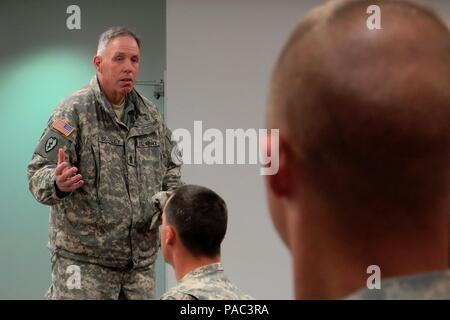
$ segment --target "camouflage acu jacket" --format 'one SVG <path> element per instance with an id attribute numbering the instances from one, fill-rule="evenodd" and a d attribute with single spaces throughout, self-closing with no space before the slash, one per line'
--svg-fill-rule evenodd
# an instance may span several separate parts
<path id="1" fill-rule="evenodd" d="M 110 104 L 99 87 L 95 76 L 89 84 L 64 100 L 53 113 L 28 166 L 28 178 L 30 191 L 39 202 L 51 206 L 49 226 L 49 244 L 50 250 L 68 258 L 95 263 L 116 268 L 125 268 L 146 266 L 154 262 L 159 245 L 157 212 L 151 202 L 152 195 L 162 190 L 173 190 L 180 185 L 180 162 L 170 154 L 176 151 L 176 144 L 171 141 L 171 133 L 165 125 L 158 111 L 153 105 L 134 90 L 127 95 L 125 109 L 134 110 L 132 126 L 128 127 L 117 118 Z M 83 187 L 67 195 L 57 194 L 55 187 L 55 171 L 59 147 L 65 149 L 66 159 L 72 166 L 76 166 L 84 181 Z M 135 108 L 128 107 L 131 102 Z"/>
<path id="2" fill-rule="evenodd" d="M 161 296 L 160 300 L 248 300 L 252 299 L 250 296 L 242 294 L 238 290 L 228 279 L 225 275 L 221 263 L 215 263 L 209 265 L 203 266 L 192 271 L 186 275 L 180 280 L 179 284 Z"/>
<path id="3" fill-rule="evenodd" d="M 354 300 L 364 299 L 365 300 L 371 299 L 378 300 L 392 300 L 397 299 L 418 300 L 441 299 L 450 299 L 450 270 L 440 271 L 421 273 L 407 276 L 395 277 L 381 281 L 381 289 L 362 289 L 347 297 L 347 299 Z"/>

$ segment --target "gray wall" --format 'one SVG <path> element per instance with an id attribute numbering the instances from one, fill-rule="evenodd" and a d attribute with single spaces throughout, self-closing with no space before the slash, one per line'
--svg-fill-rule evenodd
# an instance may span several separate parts
<path id="1" fill-rule="evenodd" d="M 128 1 L 112 0 L 93 1 L 83 0 L 72 1 L 64 0 L 43 0 L 39 1 L 25 0 L 2 0 L 0 6 L 0 21 L 1 25 L 0 34 L 3 43 L 1 57 L 13 59 L 22 54 L 44 50 L 50 47 L 67 47 L 75 50 L 80 49 L 85 50 L 87 63 L 90 63 L 92 57 L 96 50 L 96 46 L 100 33 L 110 26 L 117 25 L 126 26 L 137 32 L 143 40 L 142 47 L 141 75 L 140 80 L 162 79 L 165 68 L 165 0 L 132 0 Z M 66 25 L 66 8 L 74 3 L 81 8 L 81 30 L 67 30 Z"/>
<path id="2" fill-rule="evenodd" d="M 219 0 L 167 0 L 167 96 L 168 123 L 173 128 L 185 128 L 192 131 L 194 120 L 202 120 L 204 128 L 263 128 L 267 88 L 271 70 L 277 56 L 289 33 L 300 18 L 310 8 L 325 1 L 306 0 L 302 1 L 286 0 L 282 1 L 264 0 L 227 1 Z M 223 248 L 223 260 L 225 269 L 233 281 L 243 290 L 257 298 L 266 299 L 288 299 L 293 297 L 290 257 L 271 224 L 264 194 L 263 180 L 255 166 L 245 165 L 185 165 L 183 178 L 188 182 L 209 186 L 224 197 L 229 207 L 229 229 Z M 450 1 L 446 0 L 429 1 L 446 16 L 450 18 Z M 173 269 L 168 268 L 169 285 L 174 285 Z"/>
<path id="3" fill-rule="evenodd" d="M 47 228 L 49 208 L 37 203 L 28 191 L 26 168 L 37 142 L 45 127 L 52 111 L 64 97 L 88 82 L 95 73 L 91 60 L 96 51 L 98 37 L 108 26 L 123 25 L 136 30 L 143 40 L 140 80 L 158 80 L 163 78 L 165 67 L 165 0 L 142 1 L 136 0 L 123 1 L 113 0 L 91 1 L 85 0 L 69 1 L 59 0 L 51 1 L 1 0 L 0 5 L 0 38 L 2 42 L 0 53 L 0 145 L 9 146 L 1 151 L 0 174 L 0 299 L 41 299 L 50 284 L 50 263 L 47 247 Z M 73 3 L 81 7 L 81 30 L 67 30 L 66 25 L 66 9 Z M 164 264 L 159 261 L 159 293 L 164 289 Z M 148 98 L 152 99 L 153 87 L 138 87 Z M 156 103 L 163 109 L 162 98 Z"/>

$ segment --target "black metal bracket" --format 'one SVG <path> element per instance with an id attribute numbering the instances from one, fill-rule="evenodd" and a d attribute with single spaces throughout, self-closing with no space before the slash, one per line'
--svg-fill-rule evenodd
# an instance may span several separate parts
<path id="1" fill-rule="evenodd" d="M 154 92 L 154 96 L 157 100 L 164 96 L 164 85 L 165 85 L 163 80 L 159 80 L 161 81 L 136 81 L 136 85 L 147 86 L 153 86 L 155 87 Z"/>

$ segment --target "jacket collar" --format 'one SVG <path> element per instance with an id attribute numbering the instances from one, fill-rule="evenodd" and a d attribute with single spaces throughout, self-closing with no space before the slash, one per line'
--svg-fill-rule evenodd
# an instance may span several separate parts
<path id="1" fill-rule="evenodd" d="M 135 107 L 135 117 L 136 117 L 134 125 L 136 127 L 152 127 L 157 125 L 157 121 L 154 117 L 150 112 L 148 107 L 145 101 L 141 95 L 134 89 L 127 95 L 126 99 L 131 99 L 131 100 Z M 112 107 L 110 102 L 106 97 L 100 86 L 97 76 L 96 75 L 90 80 L 89 85 L 93 91 L 96 99 L 104 110 L 104 111 L 110 115 L 112 119 L 115 119 L 115 114 Z"/>

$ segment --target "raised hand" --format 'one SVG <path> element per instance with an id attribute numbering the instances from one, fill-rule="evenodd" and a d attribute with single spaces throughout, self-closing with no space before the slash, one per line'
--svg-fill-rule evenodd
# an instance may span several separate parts
<path id="1" fill-rule="evenodd" d="M 56 185 L 61 192 L 69 193 L 83 186 L 84 182 L 81 174 L 77 174 L 78 169 L 75 167 L 71 167 L 65 160 L 65 154 L 64 149 L 60 148 L 58 151 L 58 159 L 57 166 L 55 172 Z"/>

